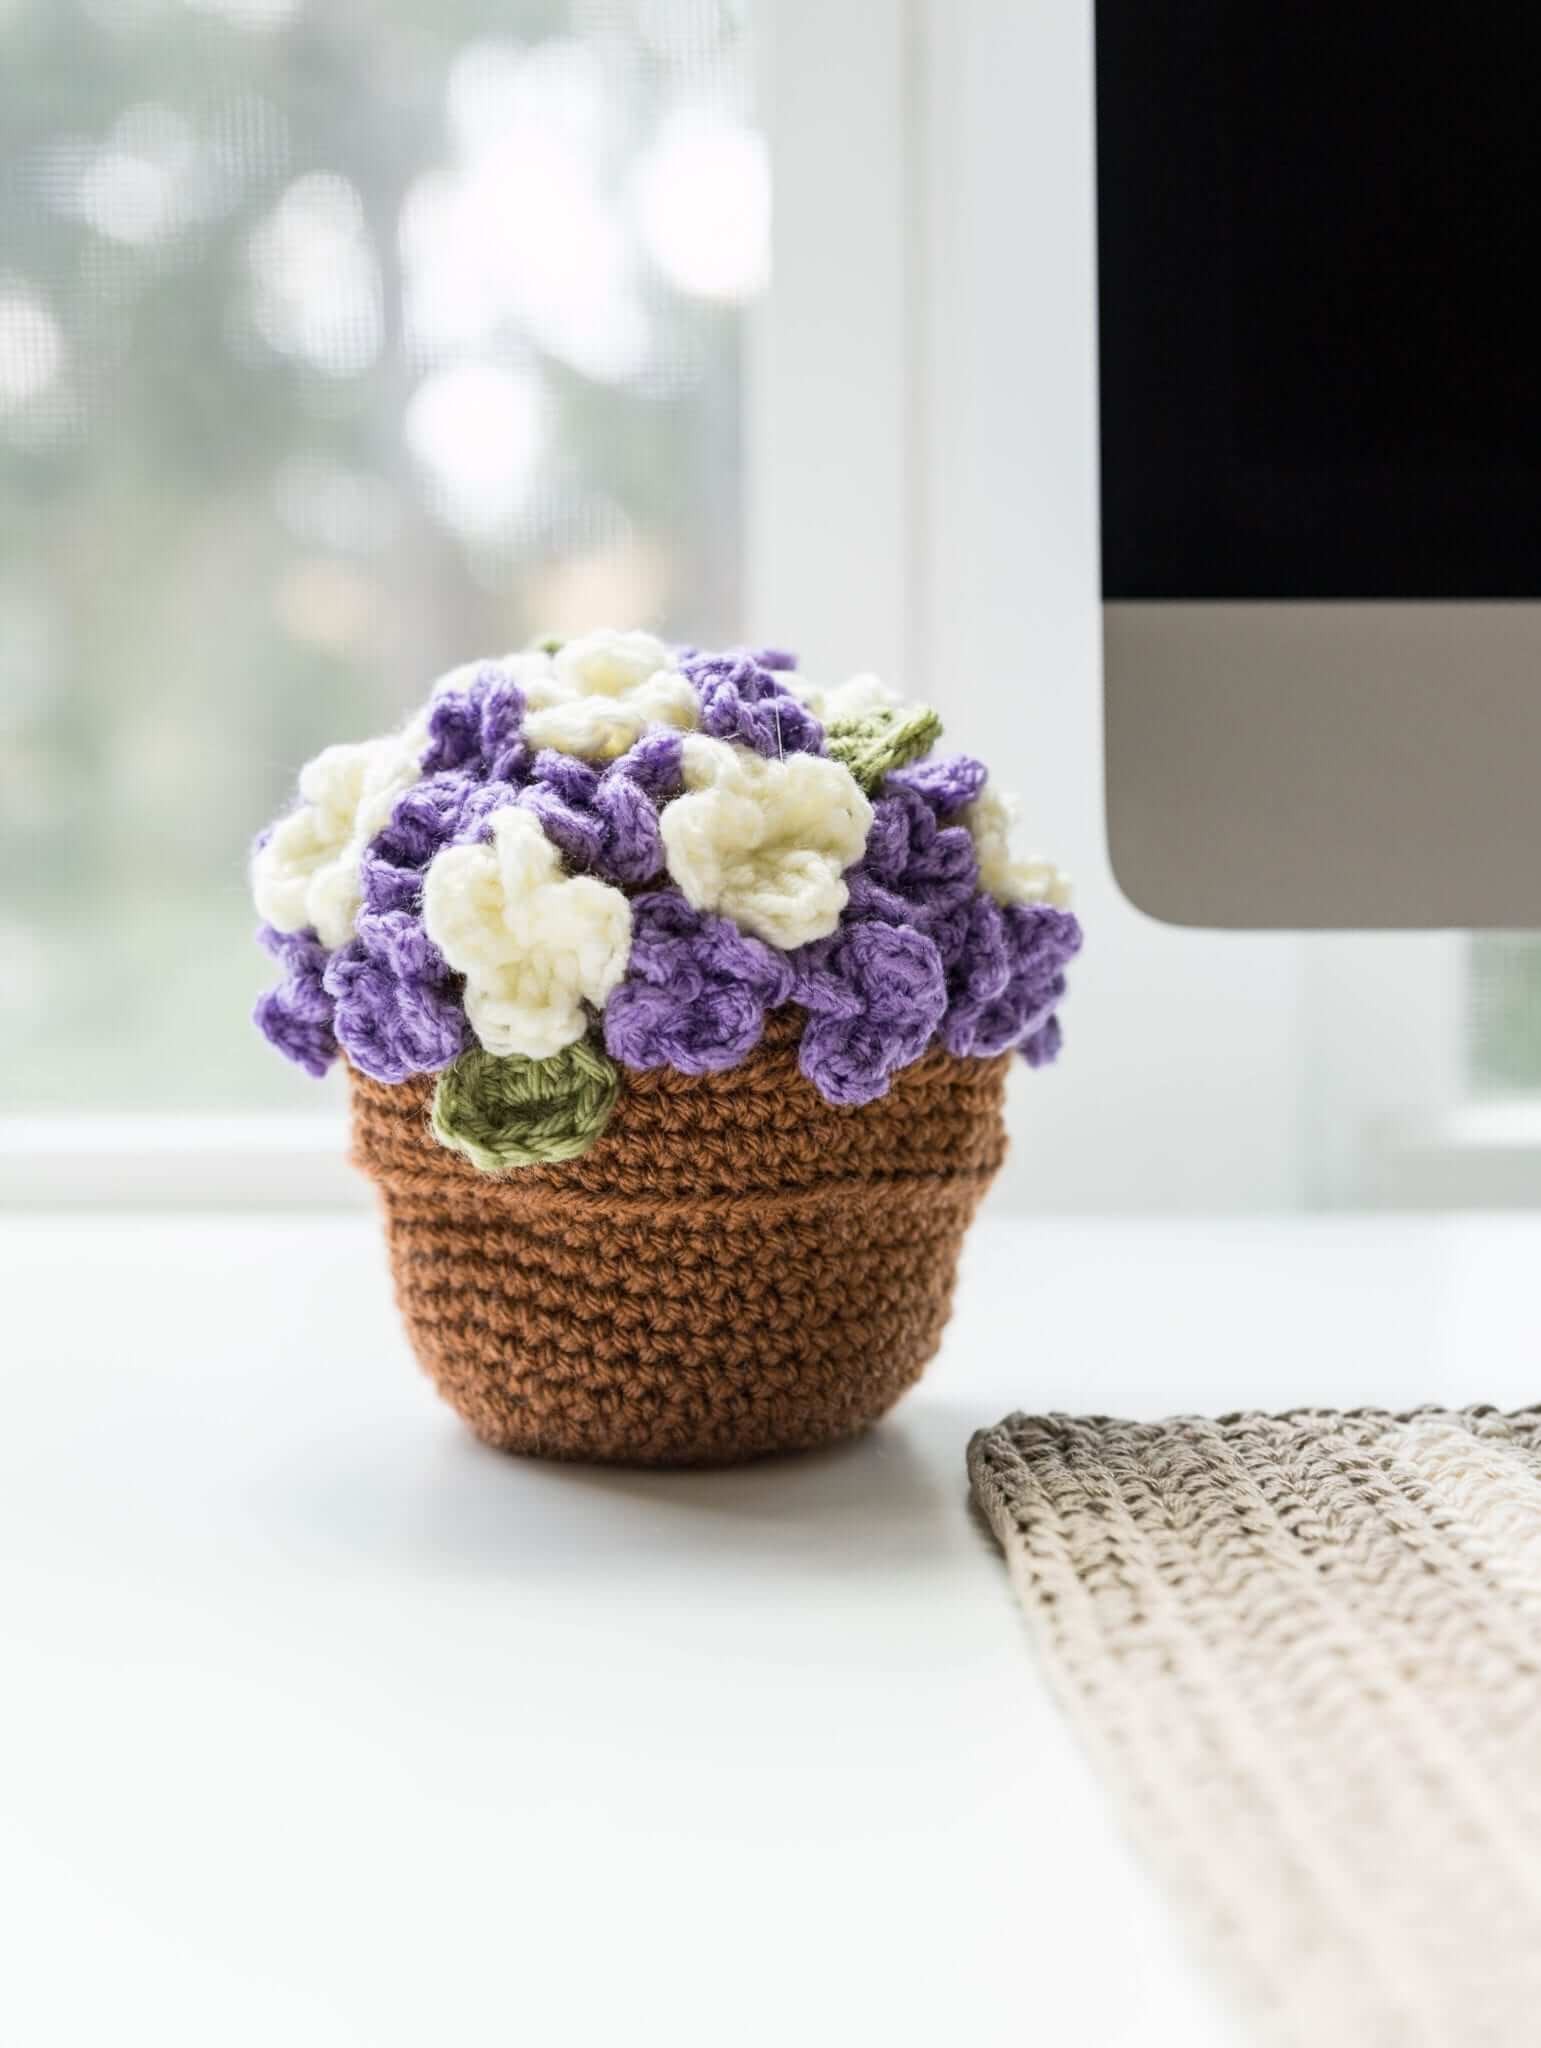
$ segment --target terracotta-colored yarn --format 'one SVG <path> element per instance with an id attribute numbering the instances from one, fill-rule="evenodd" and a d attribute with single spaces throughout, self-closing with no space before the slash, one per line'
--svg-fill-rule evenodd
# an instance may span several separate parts
<path id="1" fill-rule="evenodd" d="M 437 1142 L 428 1127 L 431 1079 L 384 1086 L 351 1071 L 356 1161 L 381 1187 L 397 1295 L 415 1351 L 443 1394 L 484 1442 L 538 1456 L 645 1464 L 728 1462 L 827 1443 L 861 1431 L 889 1408 L 933 1355 L 949 1312 L 960 1240 L 1005 1151 L 1002 1105 L 1007 1059 L 958 1059 L 934 1049 L 895 1076 L 887 1097 L 857 1109 L 828 1104 L 795 1066 L 801 1012 L 774 1012 L 763 1045 L 741 1066 L 720 1074 L 628 1073 L 609 1126 L 581 1159 L 489 1176 Z"/>

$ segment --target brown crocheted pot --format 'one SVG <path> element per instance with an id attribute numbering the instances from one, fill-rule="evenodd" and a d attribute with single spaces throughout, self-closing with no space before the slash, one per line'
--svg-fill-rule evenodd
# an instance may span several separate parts
<path id="1" fill-rule="evenodd" d="M 959 1060 L 934 1050 L 896 1076 L 887 1097 L 859 1109 L 830 1106 L 797 1070 L 800 1011 L 774 1013 L 764 1043 L 748 1062 L 724 1074 L 628 1073 L 607 1129 L 580 1160 L 493 1176 L 436 1142 L 427 1124 L 431 1081 L 385 1086 L 352 1073 L 355 1158 L 381 1190 L 397 1296 L 414 1349 L 440 1391 L 487 1444 L 542 1457 L 648 1464 L 729 1462 L 829 1443 L 867 1428 L 912 1384 L 936 1349 L 949 1312 L 960 1240 L 1005 1151 L 1002 1107 L 1007 1059 Z"/>

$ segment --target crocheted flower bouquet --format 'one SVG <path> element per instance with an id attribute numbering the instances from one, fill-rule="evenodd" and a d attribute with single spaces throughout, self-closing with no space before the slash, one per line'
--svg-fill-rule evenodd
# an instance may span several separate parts
<path id="1" fill-rule="evenodd" d="M 936 754 L 939 720 L 868 677 L 814 689 L 784 653 L 674 651 L 645 633 L 603 633 L 451 672 L 401 733 L 325 750 L 300 775 L 298 804 L 258 841 L 251 872 L 264 943 L 285 969 L 255 1019 L 276 1048 L 318 1076 L 342 1050 L 352 1086 L 356 1157 L 382 1191 L 398 1296 L 414 1346 L 442 1392 L 486 1442 L 533 1454 L 654 1463 L 728 1460 L 818 1444 L 865 1428 L 913 1381 L 940 1341 L 963 1231 L 1003 1155 L 1003 1073 L 1013 1051 L 1039 1066 L 1057 1053 L 1064 967 L 1081 942 L 1058 871 L 1012 851 L 1009 809 L 976 759 Z"/>

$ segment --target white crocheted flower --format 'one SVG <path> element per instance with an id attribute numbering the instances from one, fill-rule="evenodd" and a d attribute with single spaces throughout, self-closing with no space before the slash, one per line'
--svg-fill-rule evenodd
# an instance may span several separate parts
<path id="1" fill-rule="evenodd" d="M 554 654 L 543 677 L 519 678 L 526 695 L 525 733 L 533 747 L 554 749 L 590 760 L 612 760 L 626 752 L 649 726 L 662 725 L 682 730 L 694 729 L 700 717 L 696 694 L 689 680 L 673 668 L 669 650 L 649 633 L 603 631 L 570 642 Z"/>
<path id="2" fill-rule="evenodd" d="M 901 695 L 874 673 L 861 673 L 840 684 L 828 688 L 809 682 L 793 671 L 784 673 L 781 679 L 785 687 L 793 694 L 825 725 L 862 717 L 879 710 L 899 710 L 905 705 Z"/>
<path id="3" fill-rule="evenodd" d="M 1043 855 L 1017 855 L 1011 842 L 1017 815 L 1017 800 L 1000 792 L 988 781 L 975 801 L 964 809 L 960 816 L 973 838 L 982 888 L 1003 903 L 1045 903 L 1064 910 L 1069 904 L 1072 895 L 1069 878 Z"/>
<path id="4" fill-rule="evenodd" d="M 479 1041 L 489 1053 L 545 1059 L 578 1040 L 587 1028 L 586 1002 L 598 1010 L 624 975 L 630 949 L 631 907 L 623 892 L 593 877 L 564 875 L 558 853 L 531 812 L 510 805 L 494 815 L 491 841 L 446 847 L 435 856 L 426 872 L 423 894 L 423 926 L 451 967 L 466 977 L 465 1010 Z"/>
<path id="5" fill-rule="evenodd" d="M 849 771 L 836 761 L 800 752 L 775 761 L 721 741 L 693 734 L 683 742 L 683 777 L 687 792 L 663 808 L 660 821 L 669 872 L 693 907 L 726 915 L 744 930 L 789 950 L 834 931 L 848 897 L 843 871 L 861 856 L 872 819 L 872 808 Z"/>
<path id="6" fill-rule="evenodd" d="M 250 874 L 258 915 L 280 932 L 290 933 L 313 927 L 324 946 L 335 949 L 350 940 L 360 903 L 359 871 L 366 844 L 388 823 L 398 797 L 420 778 L 420 760 L 428 739 L 427 713 L 420 713 L 403 732 L 359 743 L 330 746 L 306 765 L 299 778 L 300 806 L 278 822 L 254 856 Z"/>

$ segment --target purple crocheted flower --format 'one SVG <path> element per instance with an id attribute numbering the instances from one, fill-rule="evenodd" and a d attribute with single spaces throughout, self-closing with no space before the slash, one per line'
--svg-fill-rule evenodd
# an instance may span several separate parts
<path id="1" fill-rule="evenodd" d="M 627 975 L 609 999 L 603 1016 L 605 1044 L 612 1057 L 631 1068 L 648 1069 L 666 1065 L 691 1074 L 723 1070 L 744 1059 L 762 1037 L 766 1009 L 789 999 L 793 973 L 786 957 L 724 919 L 695 909 L 672 888 L 633 899 L 632 947 Z"/>
<path id="2" fill-rule="evenodd" d="M 365 910 L 381 913 L 419 908 L 424 871 L 443 846 L 482 837 L 493 814 L 516 801 L 519 791 L 509 783 L 482 783 L 469 770 L 446 771 L 412 786 L 398 800 L 389 823 L 365 850 L 361 864 L 361 891 Z"/>
<path id="3" fill-rule="evenodd" d="M 339 1050 L 333 1027 L 333 1001 L 323 982 L 328 953 L 312 929 L 287 935 L 265 924 L 258 932 L 259 943 L 285 968 L 284 980 L 260 997 L 252 1013 L 259 1030 L 278 1051 L 317 1078 L 325 1074 Z"/>
<path id="4" fill-rule="evenodd" d="M 467 685 L 443 691 L 432 704 L 429 721 L 430 740 L 421 762 L 425 775 L 432 776 L 446 770 L 472 770 L 480 782 L 522 782 L 531 758 L 521 732 L 525 703 L 523 694 L 496 662 L 482 664 Z"/>
<path id="5" fill-rule="evenodd" d="M 615 882 L 636 884 L 658 874 L 663 864 L 656 798 L 680 788 L 680 734 L 652 733 L 605 771 L 549 750 L 530 760 L 522 740 L 511 738 L 515 693 L 493 670 L 463 691 L 445 692 L 434 708 L 438 758 L 459 762 L 430 773 L 400 796 L 388 824 L 366 849 L 361 866 L 362 907 L 353 940 L 334 956 L 327 970 L 338 1041 L 360 1070 L 389 1083 L 449 1065 L 472 1041 L 462 1007 L 461 986 L 420 923 L 423 875 L 436 854 L 449 844 L 482 838 L 494 813 L 515 802 L 528 804 L 570 866 L 591 870 Z M 485 780 L 488 761 L 520 778 Z"/>
<path id="6" fill-rule="evenodd" d="M 1061 1051 L 1063 1039 L 1062 1028 L 1057 1014 L 1051 1016 L 1038 1030 L 1027 1037 L 1018 1049 L 1029 1066 L 1036 1069 L 1053 1063 Z"/>
<path id="7" fill-rule="evenodd" d="M 1081 928 L 1073 915 L 1045 904 L 1001 904 L 982 894 L 971 907 L 966 945 L 949 978 L 947 1013 L 941 1027 L 941 1041 L 952 1054 L 965 1057 L 989 1057 L 1021 1045 L 1031 1064 L 1044 1064 L 1057 1052 L 1057 1038 L 1040 1042 L 1032 1052 L 1026 1049 L 1049 1022 L 1065 990 L 1063 967 L 1081 947 Z"/>
<path id="8" fill-rule="evenodd" d="M 681 671 L 695 686 L 701 703 L 700 730 L 707 736 L 742 744 L 767 757 L 780 758 L 792 752 L 822 753 L 824 738 L 822 726 L 802 702 L 782 685 L 781 675 L 794 664 L 781 650 L 737 650 L 720 655 L 692 654 L 681 659 Z"/>
<path id="9" fill-rule="evenodd" d="M 354 939 L 333 955 L 325 971 L 325 987 L 335 1002 L 335 1037 L 354 1064 L 374 1079 L 393 1083 L 447 1066 L 471 1043 L 462 1005 L 459 980 L 449 969 L 413 911 L 361 912 Z"/>
<path id="10" fill-rule="evenodd" d="M 656 805 L 626 756 L 602 772 L 579 759 L 551 750 L 537 755 L 532 780 L 518 798 L 521 806 L 532 810 L 570 868 L 588 871 L 616 884 L 638 884 L 653 879 L 664 867 L 664 852 Z M 644 778 L 658 771 L 656 753 L 639 764 Z"/>
<path id="11" fill-rule="evenodd" d="M 659 806 L 683 791 L 683 733 L 659 726 L 645 732 L 630 749 L 615 762 L 607 772 L 630 780 Z"/>
<path id="12" fill-rule="evenodd" d="M 885 792 L 905 788 L 924 798 L 938 818 L 953 816 L 979 796 L 988 780 L 986 765 L 971 757 L 959 755 L 936 760 L 926 759 L 894 771 L 884 782 Z"/>
<path id="13" fill-rule="evenodd" d="M 925 797 L 891 779 L 873 806 L 873 821 L 861 861 L 846 874 L 850 894 L 847 922 L 874 920 L 898 926 L 912 925 L 934 941 L 946 969 L 952 968 L 967 938 L 969 909 L 978 889 L 978 865 L 972 838 L 962 826 L 941 826 Z"/>
<path id="14" fill-rule="evenodd" d="M 946 974 L 935 944 L 918 930 L 873 921 L 849 926 L 793 955 L 796 977 L 792 997 L 808 1011 L 799 1053 L 800 1070 L 830 1102 L 855 1105 L 886 1094 L 893 1073 L 922 1056 L 947 1007 Z"/>
<path id="15" fill-rule="evenodd" d="M 366 849 L 361 865 L 362 904 L 353 939 L 330 958 L 324 982 L 335 1003 L 335 1036 L 354 1064 L 377 1080 L 395 1082 L 448 1065 L 470 1042 L 458 981 L 423 928 L 420 911 L 423 875 L 436 853 L 453 842 L 480 837 L 493 813 L 515 801 L 518 791 L 506 781 L 483 782 L 474 767 L 440 770 L 402 793 L 388 823 Z"/>

